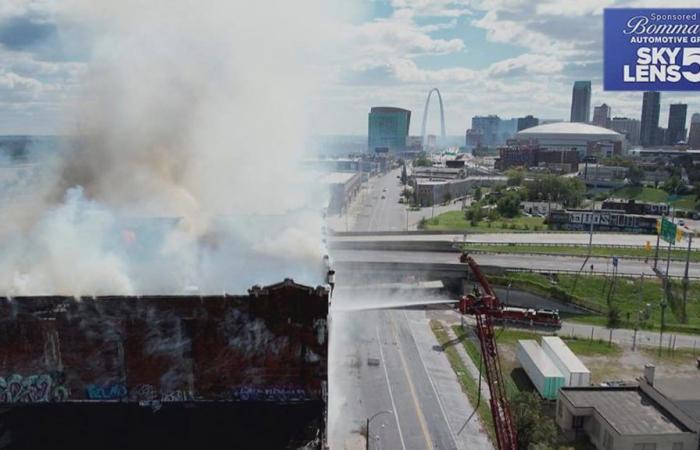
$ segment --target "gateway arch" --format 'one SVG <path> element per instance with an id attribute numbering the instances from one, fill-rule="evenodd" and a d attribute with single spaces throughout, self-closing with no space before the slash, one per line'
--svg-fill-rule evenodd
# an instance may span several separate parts
<path id="1" fill-rule="evenodd" d="M 424 109 L 424 113 L 422 123 L 422 130 L 421 134 L 422 140 L 422 144 L 426 146 L 426 128 L 428 111 L 432 94 L 436 92 L 439 102 L 440 111 L 441 129 L 441 135 L 444 139 L 446 135 L 445 129 L 445 125 L 444 112 L 443 101 L 440 92 L 437 88 L 434 88 L 429 91 L 426 101 Z"/>

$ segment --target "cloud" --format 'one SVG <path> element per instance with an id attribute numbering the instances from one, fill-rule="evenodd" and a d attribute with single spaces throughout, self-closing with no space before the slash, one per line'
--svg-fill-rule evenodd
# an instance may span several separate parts
<path id="1" fill-rule="evenodd" d="M 446 54 L 458 52 L 465 48 L 464 42 L 459 39 L 433 39 L 428 32 L 432 31 L 429 27 L 424 29 L 417 25 L 413 20 L 413 12 L 406 10 L 398 12 L 387 19 L 380 19 L 357 26 L 351 32 L 352 43 L 358 50 L 358 54 L 373 58 L 380 58 L 388 56 L 434 54 Z"/>
<path id="2" fill-rule="evenodd" d="M 391 5 L 398 10 L 407 9 L 412 11 L 416 14 L 424 16 L 437 17 L 457 17 L 465 15 L 470 15 L 471 11 L 468 7 L 470 1 L 440 0 L 392 0 Z"/>

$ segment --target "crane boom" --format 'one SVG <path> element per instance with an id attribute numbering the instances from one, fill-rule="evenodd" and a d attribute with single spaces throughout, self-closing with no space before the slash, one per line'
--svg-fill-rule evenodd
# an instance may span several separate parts
<path id="1" fill-rule="evenodd" d="M 486 373 L 486 378 L 490 393 L 490 403 L 498 446 L 498 450 L 517 450 L 517 434 L 510 411 L 509 403 L 500 365 L 500 361 L 493 326 L 493 316 L 502 306 L 476 261 L 464 252 L 459 259 L 463 263 L 467 263 L 481 287 L 482 293 L 475 289 L 474 293 L 463 297 L 460 303 L 460 311 L 464 314 L 471 314 L 475 316 L 476 322 L 476 329 L 479 340 Z"/>

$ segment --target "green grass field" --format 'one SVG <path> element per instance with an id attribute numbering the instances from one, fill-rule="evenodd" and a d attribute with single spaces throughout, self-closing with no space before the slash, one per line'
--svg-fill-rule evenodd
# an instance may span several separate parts
<path id="1" fill-rule="evenodd" d="M 547 229 L 543 218 L 522 216 L 511 219 L 502 218 L 493 222 L 485 221 L 478 222 L 476 226 L 472 226 L 466 219 L 463 211 L 451 211 L 439 215 L 431 219 L 428 219 L 427 230 L 458 230 L 463 231 L 496 232 L 529 231 L 542 231 Z"/>
<path id="2" fill-rule="evenodd" d="M 662 282 L 657 278 L 645 277 L 643 283 L 640 278 L 617 278 L 608 303 L 608 295 L 613 279 L 600 276 L 581 275 L 576 283 L 576 288 L 573 292 L 575 275 L 561 275 L 551 278 L 536 273 L 513 273 L 507 275 L 507 281 L 513 282 L 515 286 L 542 294 L 553 288 L 573 296 L 593 305 L 604 312 L 612 306 L 616 306 L 620 310 L 621 327 L 634 328 L 638 323 L 638 311 L 649 311 L 649 317 L 640 321 L 639 326 L 646 329 L 658 329 L 661 322 L 661 312 L 660 301 L 664 296 Z M 675 331 L 697 332 L 700 327 L 700 282 L 689 282 L 686 308 L 687 322 L 683 324 L 681 302 L 682 284 L 680 280 L 672 280 L 673 300 L 665 312 L 665 326 L 672 326 Z M 573 315 L 569 319 L 603 326 L 607 324 L 606 314 L 592 315 Z"/>
<path id="3" fill-rule="evenodd" d="M 614 343 L 609 344 L 603 341 L 578 338 L 562 337 L 562 339 L 570 348 L 576 354 L 582 356 L 616 356 L 621 354 L 622 350 L 620 346 Z M 526 330 L 514 329 L 503 329 L 499 328 L 495 332 L 497 342 L 499 346 L 507 346 L 514 350 L 518 340 L 525 339 L 531 339 L 539 342 L 541 337 L 548 334 L 538 333 Z M 500 352 L 500 357 L 501 367 L 509 396 L 519 391 L 518 382 L 513 378 L 514 370 L 517 366 L 517 362 L 504 356 L 505 352 Z M 474 364 L 478 367 L 480 363 L 480 349 L 475 341 L 469 338 L 464 338 L 462 342 L 466 352 L 469 356 Z M 452 327 L 457 336 L 461 336 L 464 332 L 460 325 L 456 325 Z"/>
<path id="4" fill-rule="evenodd" d="M 464 246 L 465 251 L 471 250 L 495 253 L 532 254 L 549 254 L 583 256 L 588 255 L 588 248 L 584 246 L 548 246 L 533 244 L 493 245 L 489 245 L 474 243 L 469 243 Z M 642 258 L 646 257 L 653 258 L 655 253 L 654 247 L 650 252 L 642 247 L 636 248 L 617 248 L 597 247 L 593 246 L 591 250 L 591 255 L 600 257 L 625 256 L 637 257 Z M 671 250 L 671 259 L 685 261 L 687 255 L 687 251 L 681 250 Z M 700 251 L 690 251 L 690 260 L 694 262 L 700 262 Z M 659 254 L 660 259 L 665 260 L 668 254 L 667 249 L 660 249 Z M 656 238 L 650 235 L 649 240 L 652 245 L 655 245 Z"/>
<path id="5" fill-rule="evenodd" d="M 638 200 L 638 201 L 664 203 L 668 200 L 668 194 L 664 190 L 649 187 L 631 186 L 626 186 L 612 192 L 609 196 L 614 197 Z M 697 199 L 695 195 L 683 195 L 685 196 L 680 196 L 671 203 L 672 206 L 680 209 L 693 210 Z"/>

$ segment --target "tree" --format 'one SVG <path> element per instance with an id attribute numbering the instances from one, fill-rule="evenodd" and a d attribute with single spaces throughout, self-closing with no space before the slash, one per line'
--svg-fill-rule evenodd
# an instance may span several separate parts
<path id="1" fill-rule="evenodd" d="M 621 321 L 619 308 L 615 306 L 611 306 L 608 310 L 607 319 L 607 324 L 608 328 L 614 329 L 619 327 Z"/>
<path id="2" fill-rule="evenodd" d="M 560 203 L 567 207 L 577 207 L 583 200 L 586 189 L 585 183 L 578 178 L 560 177 L 552 175 L 544 175 L 528 181 L 524 183 L 525 190 L 524 191 L 525 198 L 529 201 L 545 201 L 549 200 Z"/>
<path id="3" fill-rule="evenodd" d="M 407 173 L 406 166 L 404 163 L 402 167 L 401 179 L 401 183 L 405 186 L 407 183 L 408 178 L 407 177 Z"/>
<path id="4" fill-rule="evenodd" d="M 540 398 L 536 393 L 530 392 L 520 392 L 511 397 L 511 409 L 517 432 L 518 448 L 524 449 L 543 448 L 551 447 L 555 441 L 557 436 L 557 430 L 553 420 L 542 413 L 542 402 Z"/>
<path id="5" fill-rule="evenodd" d="M 432 165 L 432 161 L 427 157 L 425 153 L 421 153 L 414 161 L 413 163 L 414 167 L 431 167 Z"/>
<path id="6" fill-rule="evenodd" d="M 516 192 L 512 191 L 508 191 L 502 196 L 498 199 L 497 204 L 497 208 L 499 213 L 503 216 L 508 218 L 512 218 L 517 216 L 520 212 L 520 195 Z"/>
<path id="7" fill-rule="evenodd" d="M 525 178 L 523 169 L 511 169 L 506 172 L 507 180 L 507 186 L 521 186 Z"/>
<path id="8" fill-rule="evenodd" d="M 465 212 L 465 218 L 469 221 L 472 226 L 476 226 L 482 219 L 483 221 L 484 213 L 482 207 L 480 203 L 476 202 L 471 205 Z"/>
<path id="9" fill-rule="evenodd" d="M 480 187 L 476 187 L 475 191 L 474 192 L 474 198 L 476 201 L 480 201 L 481 200 L 483 195 L 482 190 Z"/>
<path id="10" fill-rule="evenodd" d="M 684 184 L 678 176 L 674 175 L 667 180 L 662 186 L 661 188 L 668 193 L 674 195 L 681 195 L 685 193 L 686 189 Z"/>
<path id="11" fill-rule="evenodd" d="M 628 176 L 630 183 L 634 186 L 640 186 L 644 176 L 644 170 L 640 167 L 636 165 L 632 165 L 628 170 Z"/>

